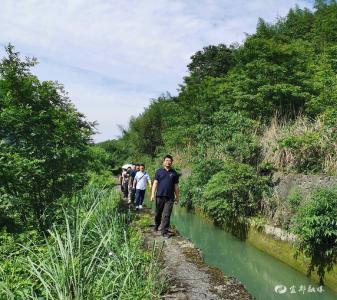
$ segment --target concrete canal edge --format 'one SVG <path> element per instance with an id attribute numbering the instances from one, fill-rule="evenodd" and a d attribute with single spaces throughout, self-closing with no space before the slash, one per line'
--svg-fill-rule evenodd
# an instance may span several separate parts
<path id="1" fill-rule="evenodd" d="M 255 226 L 252 222 L 248 229 L 247 237 L 245 241 L 261 251 L 279 260 L 300 272 L 306 275 L 310 259 L 306 257 L 301 253 L 295 258 L 296 249 L 293 235 L 289 234 L 280 228 L 269 225 Z M 325 274 L 324 285 L 337 293 L 337 266 L 333 270 Z M 214 222 L 198 208 L 192 211 L 194 213 L 211 224 Z M 310 277 L 314 282 L 319 283 L 319 279 L 315 272 L 313 272 Z M 227 231 L 223 228 L 224 231 Z"/>
<path id="2" fill-rule="evenodd" d="M 256 248 L 290 266 L 300 272 L 306 275 L 310 260 L 302 254 L 299 254 L 295 259 L 296 248 L 294 244 L 295 236 L 286 232 L 280 228 L 266 224 L 261 227 L 255 226 L 252 223 L 248 230 L 248 235 L 246 241 Z M 331 186 L 337 183 L 337 176 L 323 176 L 317 175 L 291 174 L 275 173 L 273 176 L 273 181 L 278 183 L 274 188 L 279 197 L 285 199 L 292 190 L 298 188 L 305 196 L 309 193 L 311 189 L 321 186 Z M 336 264 L 333 270 L 325 274 L 324 283 L 327 287 L 336 292 L 337 292 L 337 266 Z M 211 223 L 213 223 L 213 221 L 205 215 L 201 209 L 194 209 L 194 213 Z M 181 172 L 183 178 L 191 174 L 191 168 L 183 168 Z M 317 283 L 319 283 L 319 279 L 315 272 L 313 272 L 310 278 Z"/>
<path id="3" fill-rule="evenodd" d="M 255 247 L 260 250 L 271 256 L 272 256 L 290 266 L 300 272 L 306 274 L 307 270 L 310 260 L 303 255 L 304 254 L 299 254 L 297 258 L 295 258 L 296 248 L 291 241 L 284 241 L 278 238 L 274 235 L 265 233 L 264 230 L 259 230 L 253 226 L 250 226 L 248 233 L 247 242 Z M 337 272 L 336 267 L 333 270 L 325 274 L 324 282 L 325 286 L 329 287 L 333 291 L 337 292 Z M 318 283 L 319 283 L 319 278 L 314 271 L 311 276 L 311 279 Z"/>

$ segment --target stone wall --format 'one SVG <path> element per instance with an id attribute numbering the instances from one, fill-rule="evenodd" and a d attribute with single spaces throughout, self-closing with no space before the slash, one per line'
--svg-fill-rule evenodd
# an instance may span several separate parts
<path id="1" fill-rule="evenodd" d="M 312 189 L 319 187 L 323 187 L 337 185 L 337 176 L 310 175 L 298 174 L 291 174 L 275 173 L 273 176 L 274 189 L 280 199 L 286 199 L 289 194 L 296 189 L 304 196 L 308 195 Z"/>

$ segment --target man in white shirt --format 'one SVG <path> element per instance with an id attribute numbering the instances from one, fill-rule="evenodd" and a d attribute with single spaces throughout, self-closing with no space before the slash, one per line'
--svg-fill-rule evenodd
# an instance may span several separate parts
<path id="1" fill-rule="evenodd" d="M 150 189 L 152 188 L 152 184 L 149 176 L 145 170 L 145 166 L 144 164 L 140 164 L 140 170 L 137 172 L 135 177 L 133 181 L 133 186 L 136 190 L 135 201 L 136 209 L 142 209 L 142 205 L 144 200 L 144 198 L 147 182 L 149 183 Z"/>

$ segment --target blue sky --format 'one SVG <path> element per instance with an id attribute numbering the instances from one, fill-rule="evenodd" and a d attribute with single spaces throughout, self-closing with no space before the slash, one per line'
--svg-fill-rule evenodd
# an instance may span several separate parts
<path id="1" fill-rule="evenodd" d="M 22 55 L 37 57 L 40 63 L 33 71 L 43 80 L 56 80 L 63 83 L 76 107 L 92 121 L 96 120 L 99 124 L 97 129 L 101 133 L 94 136 L 95 142 L 118 137 L 120 133 L 117 125 L 127 126 L 130 117 L 140 114 L 152 99 L 167 91 L 175 95 L 178 85 L 186 74 L 191 55 L 205 46 L 212 44 L 242 42 L 246 33 L 253 33 L 259 16 L 270 22 L 287 13 L 290 8 L 296 6 L 312 8 L 312 1 L 306 0 L 177 0 L 119 0 L 60 0 L 56 1 L 44 0 L 0 0 L 0 57 L 4 52 L 2 47 L 10 41 Z"/>

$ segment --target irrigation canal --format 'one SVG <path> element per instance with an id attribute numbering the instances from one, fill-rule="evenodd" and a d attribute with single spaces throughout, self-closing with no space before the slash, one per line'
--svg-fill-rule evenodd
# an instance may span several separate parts
<path id="1" fill-rule="evenodd" d="M 302 299 L 309 300 L 337 300 L 337 293 L 323 286 L 323 291 L 317 289 L 319 285 L 311 280 L 303 274 L 284 263 L 258 249 L 246 242 L 240 240 L 209 222 L 203 218 L 191 212 L 184 208 L 175 205 L 172 216 L 171 221 L 182 235 L 191 240 L 202 252 L 203 257 L 206 263 L 211 266 L 216 267 L 223 271 L 225 275 L 234 277 L 243 283 L 248 291 L 258 300 L 275 300 L 273 299 L 292 300 Z M 152 206 L 151 201 L 146 201 L 147 206 Z"/>

